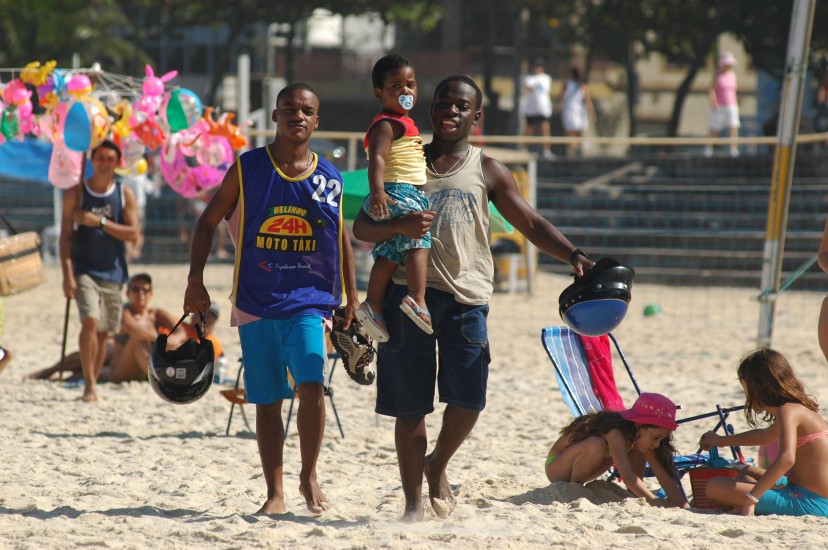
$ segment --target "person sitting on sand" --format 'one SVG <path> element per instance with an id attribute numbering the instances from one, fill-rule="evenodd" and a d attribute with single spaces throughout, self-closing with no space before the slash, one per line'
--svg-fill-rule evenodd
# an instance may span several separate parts
<path id="1" fill-rule="evenodd" d="M 204 335 L 206 339 L 211 341 L 213 345 L 214 357 L 217 359 L 223 355 L 223 346 L 218 338 L 214 333 L 214 331 L 219 315 L 219 307 L 215 304 L 210 304 L 204 320 Z M 200 313 L 191 313 L 189 323 L 183 323 L 182 327 L 185 331 L 187 338 L 196 339 L 197 335 L 194 325 L 200 321 Z"/>
<path id="2" fill-rule="evenodd" d="M 676 406 L 666 396 L 653 393 L 642 393 L 631 408 L 623 411 L 598 411 L 578 417 L 560 431 L 561 435 L 549 451 L 545 466 L 546 475 L 550 482 L 571 482 L 586 483 L 609 471 L 614 464 L 626 486 L 635 495 L 646 499 L 650 505 L 661 507 L 677 506 L 688 509 L 689 504 L 676 479 L 672 461 L 675 451 L 672 444 L 672 432 L 678 427 L 675 420 Z M 669 499 L 659 499 L 645 485 L 642 479 L 645 468 L 648 462 Z"/>
<path id="3" fill-rule="evenodd" d="M 777 351 L 765 348 L 756 351 L 743 358 L 737 372 L 746 399 L 745 414 L 748 423 L 755 428 L 746 432 L 723 436 L 707 431 L 700 439 L 699 444 L 704 451 L 714 446 L 757 446 L 777 442 L 778 454 L 767 469 L 751 465 L 741 470 L 736 478 L 714 477 L 706 485 L 706 494 L 712 500 L 722 505 L 729 506 L 742 515 L 787 515 L 792 516 L 813 515 L 828 518 L 828 470 L 824 467 L 828 460 L 828 422 L 818 413 L 819 407 L 815 399 L 808 394 L 785 357 Z M 759 428 L 760 423 L 766 423 L 767 427 Z"/>
<path id="4" fill-rule="evenodd" d="M 114 342 L 108 343 L 104 365 L 99 380 L 112 382 L 147 381 L 148 360 L 154 341 L 160 333 L 169 333 L 177 321 L 172 315 L 162 309 L 150 307 L 152 292 L 152 279 L 148 273 L 139 273 L 130 278 L 126 288 L 128 302 L 124 305 L 119 333 L 114 336 Z M 52 380 L 56 374 L 59 381 L 75 381 L 83 379 L 79 352 L 74 352 L 50 367 L 28 375 L 25 379 L 36 380 Z M 189 335 L 186 331 L 179 331 L 168 339 L 168 349 L 176 348 L 184 342 Z M 68 377 L 64 379 L 65 373 L 69 373 Z"/>

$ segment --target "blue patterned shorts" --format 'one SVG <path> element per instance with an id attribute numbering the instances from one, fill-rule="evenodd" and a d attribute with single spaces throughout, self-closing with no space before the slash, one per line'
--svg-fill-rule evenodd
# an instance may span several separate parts
<path id="1" fill-rule="evenodd" d="M 365 198 L 362 208 L 365 213 L 375 221 L 383 221 L 397 218 L 408 213 L 430 209 L 430 203 L 428 197 L 416 186 L 406 183 L 395 183 L 387 182 L 384 187 L 386 194 L 397 203 L 388 205 L 389 215 L 381 219 L 371 214 L 370 203 L 370 196 Z M 422 239 L 411 239 L 402 235 L 398 235 L 389 240 L 378 243 L 373 248 L 372 255 L 375 260 L 379 257 L 383 257 L 398 265 L 402 265 L 407 251 L 413 249 L 431 249 L 431 236 L 428 232 Z"/>

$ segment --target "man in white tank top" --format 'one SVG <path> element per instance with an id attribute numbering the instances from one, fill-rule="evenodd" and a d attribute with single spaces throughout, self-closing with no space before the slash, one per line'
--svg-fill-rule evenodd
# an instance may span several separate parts
<path id="1" fill-rule="evenodd" d="M 433 241 L 428 264 L 426 300 L 435 332 L 430 335 L 418 329 L 396 306 L 407 291 L 403 272 L 399 269 L 386 292 L 382 310 L 391 338 L 379 346 L 377 378 L 377 413 L 395 417 L 397 450 L 405 502 L 404 520 L 419 521 L 425 516 L 421 498 L 423 473 L 428 482 L 430 503 L 438 516 L 445 517 L 454 509 L 454 498 L 445 472 L 449 461 L 471 431 L 486 402 L 486 387 L 490 357 L 486 323 L 488 302 L 492 295 L 494 268 L 490 250 L 488 200 L 492 200 L 505 218 L 543 252 L 571 264 L 579 277 L 594 264 L 565 236 L 525 202 L 509 169 L 467 142 L 471 129 L 481 119 L 482 92 L 469 76 L 450 76 L 437 86 L 431 109 L 433 141 L 425 148 L 428 182 L 425 188 L 430 197 L 432 210 L 417 212 L 385 222 L 375 222 L 361 212 L 353 225 L 356 238 L 371 242 L 382 241 L 399 234 L 418 239 L 430 229 Z M 425 416 L 433 411 L 434 384 L 439 381 L 439 400 L 447 404 L 435 448 L 428 456 Z M 439 366 L 435 347 L 438 342 L 440 351 Z"/>

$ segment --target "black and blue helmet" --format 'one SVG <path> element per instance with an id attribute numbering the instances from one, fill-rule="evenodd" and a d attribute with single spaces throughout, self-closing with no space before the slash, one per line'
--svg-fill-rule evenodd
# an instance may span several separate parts
<path id="1" fill-rule="evenodd" d="M 580 278 L 576 278 L 572 285 L 563 290 L 559 298 L 559 312 L 566 325 L 579 334 L 587 336 L 598 336 L 609 333 L 619 325 L 626 315 L 631 297 L 631 289 L 635 270 L 621 265 L 614 259 L 606 257 L 600 260 Z"/>

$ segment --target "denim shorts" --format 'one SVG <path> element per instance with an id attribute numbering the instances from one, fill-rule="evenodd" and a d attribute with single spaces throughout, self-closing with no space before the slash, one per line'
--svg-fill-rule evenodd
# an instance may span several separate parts
<path id="1" fill-rule="evenodd" d="M 399 418 L 419 418 L 434 411 L 435 382 L 439 392 L 439 401 L 459 408 L 482 411 L 485 406 L 490 356 L 486 322 L 489 309 L 487 304 L 474 306 L 458 303 L 452 294 L 430 288 L 426 288 L 426 304 L 432 316 L 433 335 L 427 334 L 419 328 L 400 310 L 399 305 L 407 292 L 407 287 L 391 283 L 386 291 L 382 310 L 390 335 L 389 341 L 379 345 L 377 364 L 377 390 L 376 413 Z"/>
<path id="2" fill-rule="evenodd" d="M 303 315 L 289 320 L 261 319 L 238 326 L 244 366 L 244 380 L 247 399 L 250 403 L 265 405 L 293 397 L 293 392 L 288 377 L 288 370 L 296 385 L 308 382 L 324 383 L 324 370 L 327 364 L 324 340 L 324 322 L 321 317 L 313 315 Z"/>

